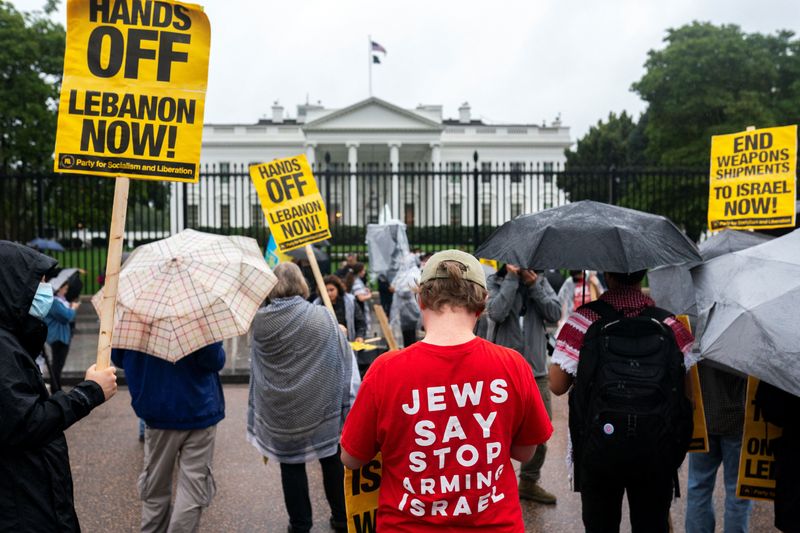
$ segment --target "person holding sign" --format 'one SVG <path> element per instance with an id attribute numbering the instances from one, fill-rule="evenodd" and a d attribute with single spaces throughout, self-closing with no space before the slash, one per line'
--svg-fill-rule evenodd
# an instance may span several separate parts
<path id="1" fill-rule="evenodd" d="M 252 325 L 251 375 L 247 419 L 247 439 L 265 457 L 280 463 L 282 487 L 292 533 L 307 533 L 313 525 L 305 463 L 318 460 L 322 468 L 324 489 L 331 510 L 330 525 L 337 531 L 346 531 L 346 521 L 343 484 L 344 471 L 338 455 L 338 445 L 341 428 L 360 383 L 357 363 L 345 336 L 330 313 L 325 308 L 306 301 L 309 291 L 299 267 L 292 263 L 281 263 L 273 270 L 278 281 L 270 293 L 267 306 L 260 308 Z"/>
<path id="2" fill-rule="evenodd" d="M 775 465 L 775 527 L 785 533 L 800 533 L 800 454 L 800 403 L 800 398 L 765 382 L 760 381 L 755 397 L 755 403 L 766 421 L 783 429 L 782 435 L 774 443 Z"/>
<path id="3" fill-rule="evenodd" d="M 368 371 L 342 433 L 342 460 L 349 469 L 360 468 L 381 451 L 383 464 L 377 519 L 378 531 L 427 531 L 475 529 L 497 532 L 524 532 L 512 459 L 524 462 L 530 460 L 537 446 L 548 440 L 553 431 L 528 364 L 519 353 L 491 343 L 472 334 L 478 317 L 484 310 L 487 294 L 484 270 L 476 258 L 459 250 L 447 250 L 433 255 L 421 273 L 419 297 L 426 337 L 407 348 L 380 356 Z"/>
<path id="4" fill-rule="evenodd" d="M 56 261 L 27 247 L 5 241 L 0 242 L 0 531 L 55 531 L 64 532 L 81 531 L 74 507 L 73 492 L 65 430 L 115 394 L 117 389 L 115 371 L 113 366 L 98 372 L 94 365 L 87 370 L 85 380 L 77 385 L 68 393 L 61 391 L 49 395 L 35 361 L 42 350 L 48 330 L 43 321 L 53 303 L 52 285 L 43 282 L 44 275 L 56 265 Z"/>
<path id="5" fill-rule="evenodd" d="M 712 533 L 715 529 L 714 507 L 712 498 L 719 465 L 723 465 L 725 496 L 724 531 L 728 533 L 747 533 L 753 500 L 737 498 L 737 480 L 745 416 L 746 378 L 719 367 L 710 361 L 699 361 L 698 366 L 699 375 L 707 426 L 709 451 L 705 453 L 690 453 L 689 460 L 686 518 L 686 533 Z"/>

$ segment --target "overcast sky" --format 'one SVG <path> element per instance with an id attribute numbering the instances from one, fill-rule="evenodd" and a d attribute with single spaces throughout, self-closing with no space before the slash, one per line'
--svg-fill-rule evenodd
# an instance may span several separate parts
<path id="1" fill-rule="evenodd" d="M 368 35 L 387 49 L 389 55 L 373 68 L 373 95 L 407 108 L 420 104 L 443 104 L 445 118 L 457 118 L 459 104 L 468 101 L 474 115 L 488 121 L 518 123 L 549 123 L 560 113 L 564 124 L 570 126 L 573 140 L 583 136 L 591 125 L 611 112 L 626 110 L 636 116 L 645 108 L 643 102 L 629 90 L 631 83 L 641 78 L 648 50 L 662 48 L 665 30 L 695 20 L 738 24 L 747 32 L 772 33 L 781 28 L 800 32 L 800 8 L 795 0 L 515 0 L 511 1 L 419 0 L 384 1 L 328 0 L 208 0 L 203 2 L 212 26 L 212 42 L 205 122 L 252 122 L 269 113 L 273 101 L 278 100 L 294 117 L 296 103 L 321 101 L 326 107 L 343 107 L 368 97 Z M 44 0 L 12 0 L 19 10 L 41 8 Z M 56 17 L 65 24 L 64 6 Z"/>

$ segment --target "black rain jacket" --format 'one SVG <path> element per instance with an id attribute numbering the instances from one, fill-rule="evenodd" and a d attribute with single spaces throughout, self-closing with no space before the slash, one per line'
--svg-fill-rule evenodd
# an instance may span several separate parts
<path id="1" fill-rule="evenodd" d="M 42 276 L 56 264 L 55 260 L 26 247 L 6 241 L 0 241 L 0 531 L 29 532 L 64 532 L 81 531 L 74 508 L 72 480 L 64 430 L 105 400 L 100 385 L 91 381 L 82 382 L 68 393 L 60 392 L 49 395 L 35 360 L 46 339 L 45 323 L 27 314 Z"/>

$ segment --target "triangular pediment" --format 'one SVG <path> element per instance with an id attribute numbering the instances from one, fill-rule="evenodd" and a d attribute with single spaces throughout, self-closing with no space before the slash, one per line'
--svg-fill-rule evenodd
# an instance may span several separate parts
<path id="1" fill-rule="evenodd" d="M 408 131 L 439 131 L 443 128 L 441 124 L 428 118 L 375 97 L 372 97 L 347 107 L 334 111 L 326 115 L 306 123 L 304 130 L 342 131 L 353 130 L 372 130 L 385 131 L 389 130 Z"/>

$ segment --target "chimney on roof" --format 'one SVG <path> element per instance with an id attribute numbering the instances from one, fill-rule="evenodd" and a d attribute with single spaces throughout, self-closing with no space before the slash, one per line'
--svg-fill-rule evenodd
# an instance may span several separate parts
<path id="1" fill-rule="evenodd" d="M 435 116 L 438 121 L 442 121 L 442 110 L 443 106 L 438 104 L 434 105 L 419 104 L 416 109 L 425 113 L 429 113 L 431 116 Z"/>
<path id="2" fill-rule="evenodd" d="M 276 100 L 272 107 L 272 123 L 282 123 L 284 120 L 284 108 Z"/>
<path id="3" fill-rule="evenodd" d="M 471 109 L 468 102 L 464 102 L 459 108 L 459 122 L 467 124 L 471 122 Z"/>

